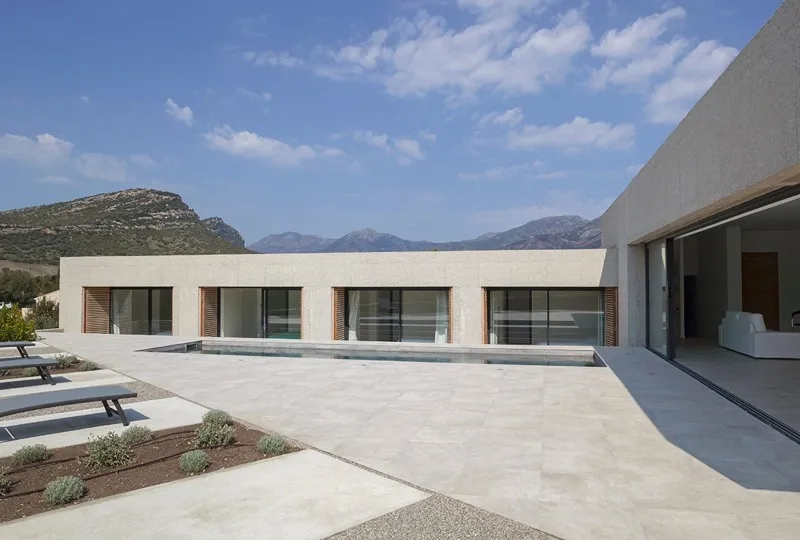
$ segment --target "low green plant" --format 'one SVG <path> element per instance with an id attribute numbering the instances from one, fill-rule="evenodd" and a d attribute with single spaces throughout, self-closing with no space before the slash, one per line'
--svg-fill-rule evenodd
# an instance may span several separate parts
<path id="1" fill-rule="evenodd" d="M 61 477 L 47 484 L 44 491 L 44 497 L 47 502 L 54 506 L 66 504 L 75 501 L 82 497 L 85 491 L 85 484 L 83 480 L 74 476 Z"/>
<path id="2" fill-rule="evenodd" d="M 207 452 L 200 450 L 193 450 L 184 453 L 179 458 L 179 467 L 180 471 L 186 474 L 197 474 L 203 472 L 210 464 Z"/>
<path id="3" fill-rule="evenodd" d="M 64 369 L 72 367 L 79 363 L 77 356 L 62 353 L 55 356 L 53 358 L 57 363 L 57 369 Z"/>
<path id="4" fill-rule="evenodd" d="M 120 436 L 113 432 L 110 432 L 105 435 L 92 437 L 87 444 L 85 460 L 88 465 L 95 468 L 116 468 L 127 464 L 131 462 L 133 458 L 133 453 L 129 445 L 124 442 Z"/>
<path id="5" fill-rule="evenodd" d="M 44 298 L 33 304 L 28 315 L 27 320 L 32 322 L 36 330 L 47 329 L 54 329 L 59 327 L 59 307 L 57 303 L 51 300 Z"/>
<path id="6" fill-rule="evenodd" d="M 8 494 L 11 490 L 13 486 L 13 481 L 11 477 L 7 475 L 8 467 L 0 467 L 0 496 Z"/>
<path id="7" fill-rule="evenodd" d="M 26 321 L 19 306 L 14 305 L 10 307 L 0 308 L 0 341 L 32 341 L 36 339 L 35 325 L 33 321 Z"/>
<path id="8" fill-rule="evenodd" d="M 275 435 L 264 435 L 256 442 L 256 448 L 262 453 L 266 455 L 279 455 L 285 452 L 287 445 L 283 438 Z"/>
<path id="9" fill-rule="evenodd" d="M 39 376 L 39 371 L 34 367 L 27 367 L 29 368 L 24 368 L 21 373 L 22 377 L 30 377 Z"/>
<path id="10" fill-rule="evenodd" d="M 126 429 L 121 433 L 120 438 L 123 444 L 125 444 L 130 447 L 138 445 L 151 440 L 153 435 L 152 430 L 144 426 L 133 426 Z"/>
<path id="11" fill-rule="evenodd" d="M 232 425 L 203 423 L 197 429 L 195 435 L 195 446 L 202 448 L 214 448 L 228 445 L 234 443 L 236 434 L 235 429 Z"/>
<path id="12" fill-rule="evenodd" d="M 10 370 L 6 369 L 0 369 L 0 377 L 8 375 L 10 372 Z"/>
<path id="13" fill-rule="evenodd" d="M 91 371 L 98 370 L 99 368 L 97 364 L 91 361 L 86 360 L 88 361 L 83 361 L 83 362 L 80 367 L 81 371 Z"/>
<path id="14" fill-rule="evenodd" d="M 12 455 L 12 459 L 15 464 L 19 466 L 35 463 L 47 460 L 52 455 L 49 449 L 43 444 L 37 444 L 33 445 L 25 446 L 19 449 Z"/>
<path id="15" fill-rule="evenodd" d="M 231 425 L 234 423 L 233 419 L 230 414 L 224 411 L 220 410 L 211 410 L 204 414 L 202 421 L 203 424 L 226 425 Z"/>

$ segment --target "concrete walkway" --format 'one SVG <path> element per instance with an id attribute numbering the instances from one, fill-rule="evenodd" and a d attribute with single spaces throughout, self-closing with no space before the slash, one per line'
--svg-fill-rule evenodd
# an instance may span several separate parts
<path id="1" fill-rule="evenodd" d="M 599 349 L 609 368 L 462 365 L 221 356 L 133 352 L 138 349 L 185 341 L 175 338 L 52 334 L 46 340 L 53 345 L 214 408 L 223 408 L 239 417 L 413 483 L 437 491 L 570 540 L 628 539 L 793 538 L 800 525 L 800 448 L 659 358 L 641 349 Z"/>
<path id="2" fill-rule="evenodd" d="M 20 540 L 56 539 L 63 540 L 84 540 L 92 538 L 125 539 L 168 539 L 215 540 L 221 538 L 249 539 L 318 540 L 363 522 L 426 498 L 428 494 L 311 450 L 300 452 L 139 490 L 19 520 L 0 526 L 0 538 Z"/>

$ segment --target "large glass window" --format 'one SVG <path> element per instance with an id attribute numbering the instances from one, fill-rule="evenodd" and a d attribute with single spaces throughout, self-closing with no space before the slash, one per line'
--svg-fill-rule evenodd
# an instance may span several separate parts
<path id="1" fill-rule="evenodd" d="M 448 290 L 408 289 L 347 289 L 346 339 L 353 341 L 390 341 L 444 343 L 449 341 L 449 305 Z"/>
<path id="2" fill-rule="evenodd" d="M 219 333 L 221 337 L 301 339 L 301 288 L 220 288 L 220 299 Z"/>
<path id="3" fill-rule="evenodd" d="M 147 288 L 136 288 L 124 289 L 116 288 L 111 291 L 111 329 L 113 334 L 160 335 L 172 335 L 172 288 L 151 289 Z"/>
<path id="4" fill-rule="evenodd" d="M 526 345 L 603 345 L 604 315 L 602 301 L 602 291 L 597 290 L 490 289 L 488 293 L 488 336 L 490 344 Z"/>
<path id="5" fill-rule="evenodd" d="M 659 354 L 667 356 L 667 268 L 666 241 L 659 241 L 647 245 L 647 307 L 648 329 L 648 347 Z"/>

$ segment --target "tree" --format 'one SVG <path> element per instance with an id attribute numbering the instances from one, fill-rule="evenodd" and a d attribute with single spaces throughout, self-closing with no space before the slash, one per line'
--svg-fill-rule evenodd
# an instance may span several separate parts
<path id="1" fill-rule="evenodd" d="M 35 329 L 53 329 L 59 327 L 59 305 L 55 302 L 44 298 L 34 304 L 27 317 L 27 321 L 33 321 Z"/>
<path id="2" fill-rule="evenodd" d="M 16 305 L 9 307 L 0 308 L 0 341 L 30 341 L 35 340 L 36 335 L 33 321 L 26 321 L 22 314 L 21 309 Z"/>

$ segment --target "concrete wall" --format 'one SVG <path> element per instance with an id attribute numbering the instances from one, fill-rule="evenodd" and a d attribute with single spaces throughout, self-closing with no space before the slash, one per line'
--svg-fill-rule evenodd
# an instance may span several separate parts
<path id="1" fill-rule="evenodd" d="M 800 309 L 800 231 L 742 231 L 742 252 L 777 252 L 779 260 L 780 318 L 780 331 L 791 331 L 790 318 L 792 312 Z"/>
<path id="2" fill-rule="evenodd" d="M 61 326 L 68 332 L 81 332 L 82 287 L 174 287 L 174 330 L 175 335 L 198 336 L 200 287 L 302 287 L 303 335 L 306 340 L 329 340 L 332 336 L 332 288 L 340 287 L 453 287 L 453 343 L 473 344 L 482 342 L 482 287 L 617 287 L 617 257 L 614 250 L 597 250 L 376 253 L 176 256 L 152 257 L 94 257 L 61 259 Z"/>
<path id="3" fill-rule="evenodd" d="M 653 240 L 775 189 L 800 182 L 800 133 L 798 129 L 800 113 L 800 0 L 788 0 L 744 49 L 725 72 L 674 131 L 602 217 L 603 247 L 616 247 L 622 274 L 619 279 L 620 301 L 624 307 L 620 315 L 620 344 L 644 346 L 643 275 L 644 257 L 639 249 L 625 247 Z"/>

